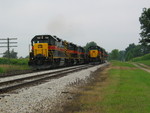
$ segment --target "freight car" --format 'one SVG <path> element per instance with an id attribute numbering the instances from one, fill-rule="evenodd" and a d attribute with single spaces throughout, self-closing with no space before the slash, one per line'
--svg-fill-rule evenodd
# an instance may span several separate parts
<path id="1" fill-rule="evenodd" d="M 64 66 L 69 66 L 73 65 L 82 64 L 87 62 L 87 56 L 85 52 L 84 48 L 77 46 L 76 44 L 70 43 L 59 38 L 55 36 L 47 35 L 36 35 L 31 41 L 32 49 L 30 53 L 28 65 L 33 67 L 37 69 L 42 69 L 55 67 Z"/>

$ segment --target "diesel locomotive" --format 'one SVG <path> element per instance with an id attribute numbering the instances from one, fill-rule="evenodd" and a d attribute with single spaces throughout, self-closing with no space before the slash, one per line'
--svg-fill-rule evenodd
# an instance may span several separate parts
<path id="1" fill-rule="evenodd" d="M 36 35 L 31 41 L 32 49 L 29 56 L 29 63 L 28 61 L 29 66 L 31 66 L 37 68 L 37 69 L 48 68 L 62 66 L 69 66 L 73 65 L 82 64 L 86 62 L 87 62 L 86 59 L 87 56 L 86 56 L 84 48 L 81 47 L 76 45 L 77 44 L 70 43 L 55 36 L 47 35 Z"/>
<path id="2" fill-rule="evenodd" d="M 88 49 L 89 62 L 92 64 L 95 63 L 105 63 L 106 60 L 108 55 L 107 54 L 107 53 L 104 49 L 99 46 L 90 46 Z"/>
<path id="3" fill-rule="evenodd" d="M 32 48 L 29 57 L 29 63 L 28 61 L 29 66 L 30 66 L 37 69 L 43 69 L 56 67 L 65 66 L 69 66 L 81 64 L 98 61 L 98 62 L 103 63 L 105 60 L 106 59 L 104 55 L 105 54 L 105 50 L 100 48 L 99 46 L 92 46 L 88 49 L 88 53 L 86 53 L 84 48 L 73 43 L 71 43 L 61 39 L 56 36 L 46 35 L 36 35 L 31 41 Z"/>

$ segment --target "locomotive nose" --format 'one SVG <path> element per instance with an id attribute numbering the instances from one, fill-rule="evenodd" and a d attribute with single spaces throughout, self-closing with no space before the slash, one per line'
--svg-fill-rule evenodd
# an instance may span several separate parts
<path id="1" fill-rule="evenodd" d="M 38 65 L 43 65 L 46 58 L 44 58 L 46 57 L 41 54 L 37 54 L 39 55 L 36 55 L 35 59 L 36 59 L 35 63 Z"/>
<path id="2" fill-rule="evenodd" d="M 91 50 L 90 53 L 90 57 L 93 57 L 94 58 L 98 56 L 98 51 L 96 50 Z"/>
<path id="3" fill-rule="evenodd" d="M 34 56 L 37 56 L 38 54 L 42 54 L 43 56 L 48 57 L 48 44 L 46 43 L 38 43 L 34 44 Z"/>

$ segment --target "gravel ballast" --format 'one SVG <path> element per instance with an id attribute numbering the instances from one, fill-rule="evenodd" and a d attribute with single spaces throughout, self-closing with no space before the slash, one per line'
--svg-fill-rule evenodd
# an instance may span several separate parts
<path id="1" fill-rule="evenodd" d="M 72 84 L 78 81 L 82 80 L 86 81 L 90 76 L 91 73 L 95 71 L 99 68 L 104 66 L 108 64 L 102 64 L 104 65 L 99 65 L 77 72 L 70 74 L 67 75 L 69 76 L 65 76 L 58 79 L 49 80 L 49 81 L 39 85 L 33 87 L 21 89 L 16 91 L 10 92 L 12 93 L 2 94 L 0 96 L 0 113 L 48 113 L 52 112 L 52 110 L 56 109 L 59 111 L 60 108 L 58 107 L 65 103 L 64 99 L 69 99 L 67 98 L 65 93 L 61 93 L 67 91 L 67 89 L 71 87 L 70 84 Z"/>

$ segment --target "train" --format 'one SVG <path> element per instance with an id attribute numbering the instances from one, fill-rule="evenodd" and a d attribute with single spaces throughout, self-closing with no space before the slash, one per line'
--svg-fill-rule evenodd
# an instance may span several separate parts
<path id="1" fill-rule="evenodd" d="M 69 66 L 82 64 L 86 64 L 91 62 L 95 62 L 104 63 L 107 57 L 106 56 L 107 52 L 105 50 L 98 46 L 92 46 L 88 48 L 87 53 L 86 50 L 84 48 L 73 43 L 61 39 L 56 36 L 48 35 L 37 35 L 32 38 L 31 43 L 32 48 L 30 53 L 29 56 L 29 63 L 28 61 L 29 66 L 30 66 L 37 69 L 42 69 L 59 67 L 64 66 Z"/>
<path id="2" fill-rule="evenodd" d="M 106 51 L 104 51 L 106 50 L 99 46 L 90 46 L 88 49 L 88 51 L 89 63 L 94 64 L 95 64 L 99 63 L 97 64 L 101 63 L 105 63 L 107 59 L 108 55 Z"/>

